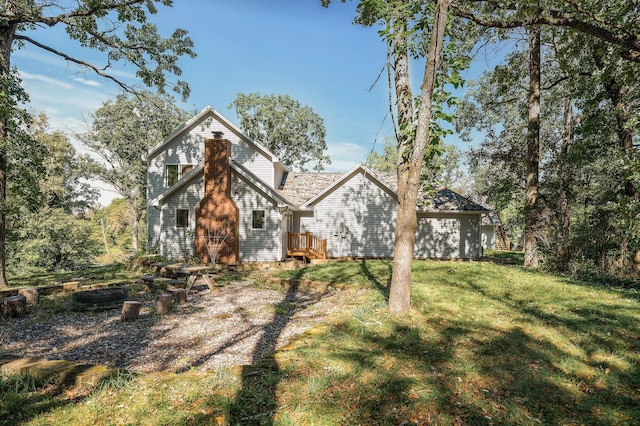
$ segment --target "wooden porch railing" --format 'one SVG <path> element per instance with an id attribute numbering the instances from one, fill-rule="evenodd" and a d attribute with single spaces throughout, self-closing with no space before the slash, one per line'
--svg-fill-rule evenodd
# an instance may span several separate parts
<path id="1" fill-rule="evenodd" d="M 294 233 L 288 232 L 288 256 L 300 256 L 312 259 L 326 259 L 327 249 L 327 240 L 318 238 L 319 237 L 314 236 L 312 232 L 300 233 Z"/>

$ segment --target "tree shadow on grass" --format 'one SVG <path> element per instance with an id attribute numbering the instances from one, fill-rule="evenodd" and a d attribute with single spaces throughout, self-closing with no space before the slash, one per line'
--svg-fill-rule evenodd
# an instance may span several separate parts
<path id="1" fill-rule="evenodd" d="M 277 341 L 293 317 L 318 301 L 325 293 L 311 296 L 298 291 L 297 286 L 290 286 L 280 303 L 275 306 L 272 320 L 262 328 L 262 334 L 253 351 L 252 364 L 243 366 L 241 373 L 241 387 L 235 398 L 230 405 L 230 425 L 273 425 L 274 416 L 278 408 L 278 403 L 276 392 L 280 383 L 285 377 L 275 357 Z"/>

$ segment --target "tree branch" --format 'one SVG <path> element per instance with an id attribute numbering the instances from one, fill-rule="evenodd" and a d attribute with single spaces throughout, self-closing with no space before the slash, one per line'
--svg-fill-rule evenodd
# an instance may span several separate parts
<path id="1" fill-rule="evenodd" d="M 548 16 L 541 15 L 527 18 L 488 18 L 479 16 L 455 3 L 450 6 L 455 15 L 471 21 L 481 26 L 493 28 L 506 29 L 510 29 L 519 27 L 547 25 L 558 27 L 567 27 L 592 36 L 620 47 L 627 50 L 621 54 L 626 59 L 635 62 L 640 63 L 640 34 L 632 34 L 617 27 L 610 22 L 606 22 L 601 19 L 591 18 L 596 22 L 600 23 L 602 26 L 595 25 L 591 23 L 581 20 L 574 14 L 556 10 L 551 10 Z M 613 27 L 616 31 L 609 29 Z"/>
<path id="2" fill-rule="evenodd" d="M 125 83 L 113 76 L 104 72 L 104 69 L 101 69 L 85 61 L 79 60 L 49 46 L 43 44 L 23 35 L 16 35 L 15 39 L 28 42 L 42 49 L 61 57 L 67 61 L 72 62 L 90 69 L 98 75 L 114 82 L 126 92 L 135 94 L 136 90 L 131 86 Z"/>
<path id="3" fill-rule="evenodd" d="M 122 2 L 118 2 L 114 4 L 107 5 L 103 4 L 90 8 L 86 9 L 79 8 L 69 13 L 48 17 L 40 17 L 29 20 L 24 20 L 21 22 L 42 23 L 50 26 L 54 26 L 60 22 L 64 22 L 70 19 L 91 17 L 100 12 L 108 12 L 116 10 L 123 7 L 128 7 L 147 2 L 144 0 L 129 0 Z"/>

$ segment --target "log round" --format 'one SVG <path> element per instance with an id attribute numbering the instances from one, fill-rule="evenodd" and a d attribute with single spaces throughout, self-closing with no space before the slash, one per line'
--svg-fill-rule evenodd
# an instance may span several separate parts
<path id="1" fill-rule="evenodd" d="M 186 303 L 187 299 L 186 290 L 184 289 L 176 289 L 171 291 L 171 292 L 173 296 L 173 301 L 177 304 L 175 305 L 180 305 Z"/>
<path id="2" fill-rule="evenodd" d="M 39 300 L 39 294 L 38 289 L 32 288 L 28 288 L 26 289 L 22 289 L 18 290 L 18 295 L 23 295 L 26 299 L 27 306 L 28 305 L 37 305 Z"/>
<path id="3" fill-rule="evenodd" d="M 161 315 L 166 314 L 170 312 L 172 308 L 173 299 L 173 295 L 170 293 L 163 293 L 158 296 L 157 305 L 157 313 Z"/>
<path id="4" fill-rule="evenodd" d="M 0 301 L 0 307 L 1 313 L 3 318 L 16 318 L 25 317 L 27 313 L 26 308 L 26 299 L 24 295 L 20 295 L 2 298 Z"/>
<path id="5" fill-rule="evenodd" d="M 124 301 L 121 316 L 121 320 L 125 322 L 131 322 L 137 320 L 139 315 L 140 308 L 142 307 L 142 303 L 138 301 Z"/>

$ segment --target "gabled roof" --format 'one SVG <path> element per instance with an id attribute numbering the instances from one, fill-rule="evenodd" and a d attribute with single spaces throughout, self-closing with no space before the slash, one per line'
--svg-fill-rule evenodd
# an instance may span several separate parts
<path id="1" fill-rule="evenodd" d="M 386 183 L 377 177 L 375 173 L 362 164 L 358 164 L 339 178 L 334 181 L 306 202 L 300 207 L 305 208 L 311 207 L 313 203 L 320 199 L 340 186 L 356 174 L 361 172 L 366 176 L 368 176 L 382 187 L 395 194 L 395 190 Z"/>
<path id="2" fill-rule="evenodd" d="M 147 158 L 150 158 L 162 150 L 168 144 L 178 136 L 191 127 L 204 119 L 206 116 L 211 115 L 234 133 L 261 152 L 274 163 L 281 164 L 284 169 L 288 170 L 286 166 L 280 162 L 277 156 L 276 156 L 262 144 L 254 140 L 245 134 L 236 126 L 217 111 L 210 106 L 206 106 L 201 111 L 179 127 L 162 141 L 151 148 L 147 153 Z"/>
<path id="3" fill-rule="evenodd" d="M 310 208 L 318 200 L 340 186 L 355 174 L 360 172 L 397 197 L 397 173 L 374 171 L 361 164 L 344 173 L 289 172 L 282 188 L 278 191 L 294 204 L 303 208 Z M 445 188 L 440 188 L 434 195 L 430 195 L 421 189 L 418 195 L 418 210 L 428 212 L 459 212 L 463 211 L 470 212 L 488 212 L 486 208 L 455 192 Z"/>
<path id="4" fill-rule="evenodd" d="M 231 163 L 232 170 L 236 171 L 239 175 L 243 176 L 254 186 L 262 191 L 275 201 L 276 201 L 279 207 L 284 207 L 295 208 L 295 206 L 273 188 L 266 184 L 258 177 L 245 167 L 242 165 L 232 160 Z"/>
<path id="5" fill-rule="evenodd" d="M 345 173 L 303 172 L 289 172 L 283 180 L 281 187 L 278 192 L 296 206 L 301 206 L 317 194 L 340 178 Z"/>
<path id="6" fill-rule="evenodd" d="M 200 164 L 193 168 L 189 173 L 184 176 L 177 182 L 155 198 L 151 200 L 149 200 L 147 204 L 151 206 L 158 206 L 166 199 L 177 191 L 185 186 L 193 180 L 198 177 L 202 178 L 203 176 L 204 164 Z"/>
<path id="7" fill-rule="evenodd" d="M 240 164 L 232 160 L 230 164 L 232 170 L 242 176 L 254 186 L 259 189 L 276 202 L 279 207 L 286 207 L 295 209 L 295 206 L 275 190 L 266 184 L 253 173 Z M 152 206 L 160 206 L 162 202 L 182 188 L 189 184 L 196 178 L 203 179 L 204 164 L 200 164 L 172 186 L 154 199 L 147 203 Z"/>

